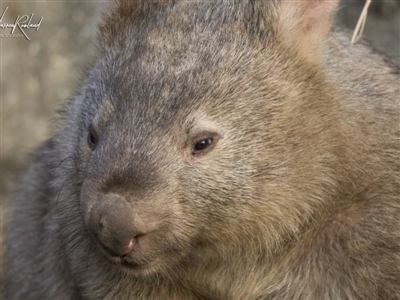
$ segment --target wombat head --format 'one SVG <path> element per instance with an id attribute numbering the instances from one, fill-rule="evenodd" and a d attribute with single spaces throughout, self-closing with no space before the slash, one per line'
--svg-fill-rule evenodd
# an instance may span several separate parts
<path id="1" fill-rule="evenodd" d="M 162 1 L 157 3 L 142 1 L 121 1 L 106 13 L 99 34 L 99 57 L 88 75 L 81 92 L 67 109 L 61 144 L 64 152 L 75 153 L 73 170 L 67 174 L 79 190 L 79 206 L 89 240 L 111 261 L 139 273 L 167 269 L 194 258 L 225 257 L 251 251 L 268 256 L 290 235 L 295 234 L 305 222 L 312 220 L 315 209 L 328 204 L 324 202 L 335 183 L 331 166 L 335 161 L 332 154 L 336 115 L 333 89 L 326 81 L 320 57 L 330 25 L 329 17 L 336 1 L 284 1 Z"/>

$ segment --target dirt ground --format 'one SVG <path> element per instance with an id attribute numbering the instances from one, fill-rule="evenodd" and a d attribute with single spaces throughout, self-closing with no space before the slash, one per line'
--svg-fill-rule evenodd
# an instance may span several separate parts
<path id="1" fill-rule="evenodd" d="M 15 181 L 27 154 L 50 135 L 55 112 L 62 102 L 73 94 L 79 82 L 81 72 L 94 58 L 94 49 L 92 40 L 95 30 L 98 2 L 92 1 L 65 1 L 1 2 L 0 14 L 8 7 L 3 22 L 12 22 L 18 16 L 34 14 L 32 22 L 38 22 L 43 17 L 39 30 L 30 29 L 26 32 L 30 40 L 23 37 L 0 37 L 1 66 L 1 116 L 0 149 L 1 155 L 0 168 L 1 232 L 8 215 L 8 207 Z M 376 46 L 400 62 L 400 9 L 398 0 L 388 1 L 375 0 L 368 17 L 364 35 L 373 41 Z M 353 30 L 363 6 L 363 1 L 351 0 L 342 0 L 339 12 L 339 21 Z M 0 29 L 3 35 L 11 30 Z"/>

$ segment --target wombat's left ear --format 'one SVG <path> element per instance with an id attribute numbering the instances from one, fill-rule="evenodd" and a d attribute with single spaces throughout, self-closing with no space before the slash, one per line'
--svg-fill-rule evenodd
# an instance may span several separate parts
<path id="1" fill-rule="evenodd" d="M 307 59 L 315 61 L 319 59 L 319 55 L 328 36 L 331 27 L 331 23 L 333 15 L 336 10 L 339 0 L 280 0 L 277 5 L 276 15 L 278 20 L 277 25 L 277 34 L 280 35 L 280 40 L 285 43 L 290 47 L 294 47 Z"/>

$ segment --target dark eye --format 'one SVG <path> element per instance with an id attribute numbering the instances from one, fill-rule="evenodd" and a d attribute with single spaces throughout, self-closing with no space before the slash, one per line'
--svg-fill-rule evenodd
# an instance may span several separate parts
<path id="1" fill-rule="evenodd" d="M 88 144 L 90 148 L 92 151 L 96 148 L 98 141 L 98 136 L 92 125 L 90 125 L 88 129 Z"/>
<path id="2" fill-rule="evenodd" d="M 208 148 L 212 145 L 213 141 L 213 138 L 206 138 L 208 139 L 203 139 L 195 143 L 193 149 L 192 154 L 195 155 L 202 153 Z"/>

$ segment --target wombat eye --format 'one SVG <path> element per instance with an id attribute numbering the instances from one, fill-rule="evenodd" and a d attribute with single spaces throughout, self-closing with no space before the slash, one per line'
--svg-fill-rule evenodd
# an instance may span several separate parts
<path id="1" fill-rule="evenodd" d="M 96 148 L 98 141 L 98 136 L 92 125 L 90 125 L 88 129 L 88 144 L 90 148 L 92 151 Z"/>
<path id="2" fill-rule="evenodd" d="M 202 153 L 208 148 L 212 145 L 213 141 L 213 139 L 211 138 L 206 138 L 208 139 L 203 139 L 199 141 L 196 143 L 195 144 L 193 148 L 192 154 L 195 155 Z"/>

